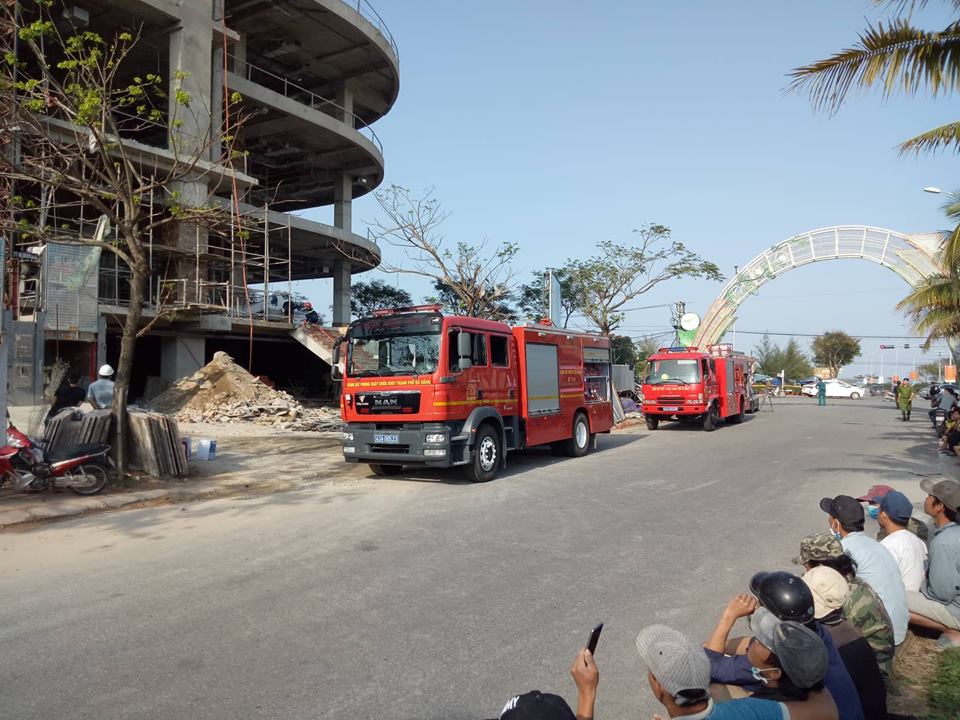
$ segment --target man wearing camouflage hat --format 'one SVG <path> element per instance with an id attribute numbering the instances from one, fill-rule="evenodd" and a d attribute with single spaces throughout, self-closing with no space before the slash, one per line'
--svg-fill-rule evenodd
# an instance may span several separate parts
<path id="1" fill-rule="evenodd" d="M 843 605 L 844 616 L 860 631 L 874 652 L 881 670 L 886 679 L 891 673 L 895 646 L 892 624 L 880 598 L 869 584 L 856 576 L 856 565 L 849 556 L 845 554 L 839 541 L 828 533 L 817 533 L 802 538 L 800 545 L 800 554 L 792 560 L 808 570 L 820 566 L 830 567 L 845 578 L 849 587 L 849 594 Z"/>
<path id="2" fill-rule="evenodd" d="M 928 477 L 921 481 L 921 489 L 928 494 L 924 504 L 924 511 L 933 518 L 934 532 L 929 544 L 929 558 L 925 581 L 921 591 L 908 593 L 908 603 L 911 623 L 942 632 L 937 644 L 943 648 L 960 646 L 960 525 L 956 523 L 960 504 L 960 483 L 950 480 L 935 482 Z"/>

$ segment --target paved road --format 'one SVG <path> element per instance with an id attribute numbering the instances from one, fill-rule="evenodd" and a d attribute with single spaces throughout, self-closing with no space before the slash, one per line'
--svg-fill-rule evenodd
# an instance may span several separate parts
<path id="1" fill-rule="evenodd" d="M 329 718 L 446 720 L 492 718 L 510 694 L 535 688 L 557 691 L 574 700 L 568 665 L 596 621 L 607 623 L 597 654 L 602 674 L 598 718 L 648 717 L 655 709 L 633 646 L 640 627 L 662 621 L 704 638 L 724 603 L 757 570 L 787 567 L 802 534 L 827 527 L 816 501 L 824 494 L 859 493 L 878 480 L 900 487 L 919 502 L 918 475 L 938 472 L 931 434 L 920 421 L 901 424 L 889 402 L 835 402 L 825 408 L 797 400 L 712 434 L 683 426 L 600 439 L 598 453 L 575 461 L 532 452 L 512 463 L 512 474 L 488 485 L 469 485 L 439 473 L 376 481 L 348 479 L 299 492 L 95 516 L 0 537 L 0 718 L 165 718 Z"/>

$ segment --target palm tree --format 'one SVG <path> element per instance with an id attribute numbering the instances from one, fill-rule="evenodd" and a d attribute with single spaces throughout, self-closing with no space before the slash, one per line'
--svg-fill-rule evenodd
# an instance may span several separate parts
<path id="1" fill-rule="evenodd" d="M 893 6 L 895 15 L 887 24 L 870 25 L 860 34 L 858 43 L 823 60 L 794 69 L 789 90 L 807 92 L 816 109 L 834 112 L 842 105 L 852 88 L 865 89 L 880 86 L 885 97 L 899 91 L 912 96 L 925 87 L 932 96 L 950 93 L 960 89 L 960 17 L 956 18 L 941 31 L 929 31 L 914 27 L 911 23 L 911 14 L 914 9 L 928 4 L 929 0 L 874 0 L 875 4 Z M 901 143 L 899 152 L 928 152 L 950 147 L 960 148 L 960 120 L 932 129 Z M 954 12 L 960 15 L 960 0 L 941 0 L 953 6 Z"/>
<path id="2" fill-rule="evenodd" d="M 944 339 L 951 343 L 960 338 L 960 223 L 949 232 L 945 232 L 943 246 L 937 258 L 939 272 L 929 277 L 898 303 L 897 308 L 906 312 L 913 322 L 916 329 L 927 336 L 923 346 L 928 349 L 934 340 Z M 953 191 L 943 209 L 947 217 L 956 222 L 960 222 L 960 191 Z"/>

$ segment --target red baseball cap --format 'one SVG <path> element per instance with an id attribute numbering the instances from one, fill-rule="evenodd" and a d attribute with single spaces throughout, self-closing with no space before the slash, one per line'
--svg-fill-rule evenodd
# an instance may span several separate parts
<path id="1" fill-rule="evenodd" d="M 883 484 L 873 486 L 862 496 L 856 499 L 863 502 L 875 502 L 875 498 L 882 497 L 895 489 L 891 487 Z"/>

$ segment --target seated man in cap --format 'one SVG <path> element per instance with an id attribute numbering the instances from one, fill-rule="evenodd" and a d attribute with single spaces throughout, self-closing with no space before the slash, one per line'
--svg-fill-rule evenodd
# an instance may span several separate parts
<path id="1" fill-rule="evenodd" d="M 570 672 L 578 689 L 578 701 L 576 715 L 563 698 L 554 694 L 531 691 L 511 698 L 505 705 L 498 716 L 499 720 L 592 720 L 594 716 L 594 707 L 599 678 L 599 672 L 590 651 L 584 647 L 577 655 L 571 668 Z"/>
<path id="2" fill-rule="evenodd" d="M 935 529 L 929 545 L 929 559 L 926 577 L 920 592 L 908 592 L 908 603 L 910 614 L 910 623 L 942 632 L 937 644 L 943 647 L 960 646 L 960 527 L 957 523 L 957 514 L 960 507 L 960 483 L 950 480 L 935 482 L 929 478 L 921 480 L 921 489 L 928 494 L 924 504 L 924 511 L 932 517 Z"/>
<path id="3" fill-rule="evenodd" d="M 880 544 L 888 550 L 895 560 L 900 571 L 906 591 L 919 591 L 923 581 L 928 546 L 918 536 L 908 531 L 907 526 L 911 518 L 913 508 L 912 504 L 904 494 L 894 490 L 887 493 L 881 497 L 877 498 L 879 510 L 877 520 L 885 535 Z"/>
<path id="4" fill-rule="evenodd" d="M 857 690 L 866 720 L 886 720 L 886 687 L 875 656 L 870 646 L 853 624 L 843 616 L 843 606 L 849 595 L 849 585 L 840 573 L 826 566 L 818 566 L 807 571 L 802 578 L 813 594 L 815 618 L 829 633 Z"/>
<path id="5" fill-rule="evenodd" d="M 832 498 L 822 498 L 819 507 L 827 513 L 830 530 L 840 542 L 844 550 L 856 563 L 858 577 L 870 584 L 880 597 L 893 625 L 895 645 L 899 645 L 905 639 L 909 615 L 906 603 L 906 592 L 899 568 L 888 550 L 864 533 L 864 511 L 860 502 L 851 496 L 841 495 Z"/>
<path id="6" fill-rule="evenodd" d="M 867 513 L 874 520 L 878 519 L 880 509 L 879 504 L 881 498 L 895 489 L 887 485 L 878 484 L 871 487 L 864 495 L 857 498 L 860 502 L 867 502 Z M 928 529 L 925 523 L 911 516 L 907 524 L 906 529 L 925 542 L 928 540 Z M 885 530 L 881 527 L 876 536 L 876 541 L 882 541 L 887 534 Z"/>
<path id="7" fill-rule="evenodd" d="M 714 720 L 784 720 L 792 717 L 796 720 L 802 720 L 801 716 L 793 715 L 781 703 L 749 698 L 715 704 L 709 693 L 710 677 L 710 664 L 701 648 L 680 632 L 663 625 L 651 625 L 639 632 L 636 642 L 638 651 L 648 670 L 648 683 L 654 695 L 666 710 L 670 718 L 684 717 L 693 720 L 709 719 Z"/>
<path id="8" fill-rule="evenodd" d="M 828 664 L 825 677 L 825 685 L 837 706 L 840 720 L 860 720 L 864 717 L 856 688 L 839 655 L 827 631 L 814 621 L 814 606 L 812 593 L 799 577 L 785 572 L 762 572 L 755 575 L 751 580 L 750 586 L 754 596 L 739 595 L 731 601 L 704 647 L 711 664 L 711 678 L 717 683 L 742 687 L 747 693 L 755 693 L 765 685 L 765 678 L 758 675 L 747 655 L 749 644 L 745 638 L 736 643 L 735 648 L 728 644 L 728 635 L 737 618 L 753 614 L 761 606 L 774 615 L 777 620 L 799 622 L 817 634 L 827 650 Z"/>
<path id="9" fill-rule="evenodd" d="M 865 638 L 874 652 L 882 673 L 885 678 L 891 673 L 895 646 L 892 623 L 879 597 L 870 585 L 856 576 L 856 564 L 843 550 L 841 543 L 830 534 L 818 533 L 807 536 L 801 540 L 799 556 L 793 558 L 793 562 L 802 566 L 807 570 L 822 566 L 836 570 L 848 583 L 849 595 L 843 607 L 843 614 Z"/>

